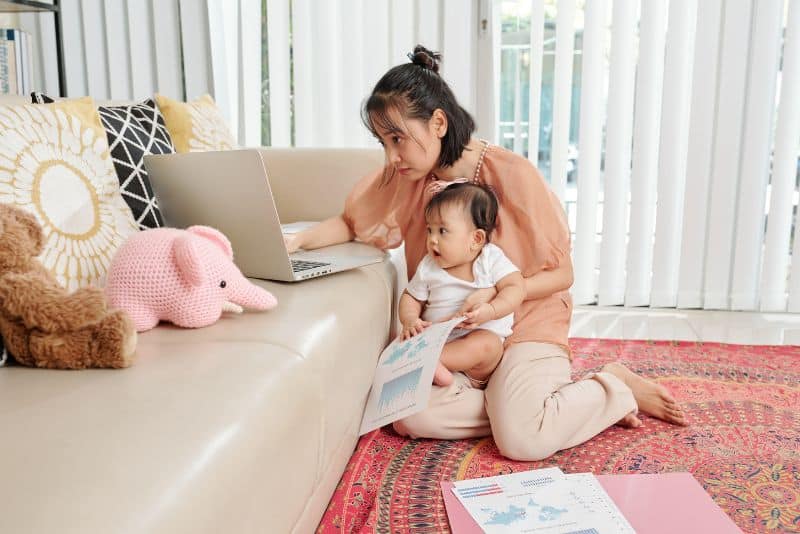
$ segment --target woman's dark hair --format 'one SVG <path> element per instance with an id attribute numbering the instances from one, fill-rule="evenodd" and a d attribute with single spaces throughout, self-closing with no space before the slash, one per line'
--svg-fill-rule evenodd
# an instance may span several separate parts
<path id="1" fill-rule="evenodd" d="M 455 96 L 449 86 L 438 73 L 441 54 L 429 50 L 418 44 L 408 56 L 412 62 L 393 67 L 379 80 L 362 107 L 362 121 L 375 137 L 379 138 L 377 127 L 389 132 L 398 133 L 405 131 L 388 116 L 390 109 L 396 109 L 403 117 L 428 121 L 436 109 L 440 109 L 445 113 L 448 123 L 447 130 L 442 140 L 442 147 L 438 162 L 440 167 L 449 167 L 460 158 L 475 129 L 475 122 L 471 115 L 459 105 Z"/>
<path id="2" fill-rule="evenodd" d="M 468 209 L 475 227 L 485 231 L 488 243 L 496 226 L 496 221 L 498 210 L 498 200 L 493 190 L 488 185 L 472 182 L 466 182 L 452 184 L 433 196 L 425 208 L 425 218 L 427 219 L 435 212 L 439 212 L 444 205 L 456 205 Z"/>

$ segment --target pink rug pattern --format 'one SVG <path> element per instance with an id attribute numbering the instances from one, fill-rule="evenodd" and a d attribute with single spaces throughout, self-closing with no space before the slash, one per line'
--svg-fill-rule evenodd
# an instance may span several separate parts
<path id="1" fill-rule="evenodd" d="M 501 456 L 491 438 L 451 441 L 404 439 L 387 427 L 362 436 L 319 526 L 318 533 L 391 532 L 439 533 L 450 532 L 439 486 L 441 480 L 458 480 L 556 466 L 567 472 L 593 472 L 597 474 L 691 472 L 715 501 L 745 532 L 800 532 L 800 347 L 776 346 L 750 346 L 710 343 L 572 339 L 575 377 L 618 359 L 643 376 L 650 377 L 669 388 L 685 408 L 691 424 L 683 428 L 645 417 L 645 425 L 638 429 L 609 428 L 590 441 L 539 462 L 515 462 Z"/>

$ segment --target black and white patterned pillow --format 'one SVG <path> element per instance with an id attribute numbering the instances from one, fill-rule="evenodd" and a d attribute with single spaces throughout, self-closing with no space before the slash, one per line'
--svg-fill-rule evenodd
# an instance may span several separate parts
<path id="1" fill-rule="evenodd" d="M 3 339 L 1 335 L 0 337 L 0 367 L 2 367 L 7 364 L 8 357 L 9 355 L 5 346 L 3 342 Z"/>
<path id="2" fill-rule="evenodd" d="M 144 156 L 150 154 L 166 154 L 175 152 L 174 145 L 165 125 L 163 117 L 153 99 L 148 99 L 138 104 L 114 106 L 98 106 L 98 112 L 103 126 L 106 131 L 111 157 L 119 180 L 122 197 L 129 206 L 140 229 L 161 227 L 164 223 L 144 165 Z M 34 104 L 53 103 L 53 99 L 41 93 L 34 92 L 30 95 Z"/>

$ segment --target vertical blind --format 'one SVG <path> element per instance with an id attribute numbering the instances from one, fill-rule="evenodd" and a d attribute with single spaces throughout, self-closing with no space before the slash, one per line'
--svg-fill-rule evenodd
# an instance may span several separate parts
<path id="1" fill-rule="evenodd" d="M 444 54 L 440 74 L 449 82 L 461 104 L 476 117 L 479 128 L 478 135 L 492 139 L 494 122 L 495 48 L 493 44 L 492 0 L 327 0 L 321 3 L 310 0 L 267 0 L 267 29 L 269 41 L 270 132 L 275 144 L 289 145 L 293 134 L 295 146 L 374 146 L 361 123 L 360 111 L 363 100 L 383 73 L 393 66 L 408 61 L 407 55 L 418 43 Z M 287 96 L 292 93 L 291 106 L 287 107 Z M 289 79 L 293 79 L 293 91 L 289 90 Z M 285 112 L 291 110 L 294 124 Z M 290 50 L 292 61 L 289 67 L 287 59 Z"/>
<path id="2" fill-rule="evenodd" d="M 697 0 L 671 0 L 668 13 L 669 22 L 665 42 L 662 111 L 657 142 L 658 158 L 658 174 L 655 185 L 656 205 L 655 215 L 656 219 L 653 247 L 652 279 L 650 305 L 665 307 L 675 306 L 678 286 L 678 265 L 682 258 L 680 254 L 681 241 L 680 237 L 683 226 L 683 203 L 686 179 L 688 141 L 686 133 L 689 127 L 690 99 L 692 84 L 692 54 L 694 50 Z M 630 250 L 629 254 L 639 254 L 638 250 Z M 631 221 L 631 226 L 639 224 L 639 221 Z"/>
<path id="3" fill-rule="evenodd" d="M 449 81 L 461 103 L 478 118 L 478 135 L 492 139 L 495 109 L 496 51 L 491 0 L 270 0 L 61 0 L 67 96 L 91 95 L 97 100 L 125 101 L 143 99 L 157 91 L 173 98 L 190 100 L 210 92 L 241 145 L 261 145 L 262 110 L 269 109 L 270 144 L 277 146 L 374 146 L 360 121 L 360 104 L 380 76 L 393 65 L 409 61 L 406 55 L 418 42 L 445 55 L 441 73 Z M 21 14 L 20 26 L 34 35 L 34 86 L 51 94 L 58 94 L 53 17 L 48 14 Z M 267 39 L 268 83 L 262 87 L 263 30 Z"/>
<path id="4" fill-rule="evenodd" d="M 144 99 L 157 92 L 176 99 L 192 99 L 207 93 L 212 94 L 234 133 L 243 145 L 259 145 L 261 141 L 261 0 L 62 0 L 61 4 L 67 97 L 90 95 L 97 100 L 127 101 Z M 20 27 L 33 35 L 33 81 L 36 88 L 53 95 L 58 95 L 58 87 L 53 18 L 50 14 L 19 14 Z"/>
<path id="5" fill-rule="evenodd" d="M 574 192 L 573 253 L 576 278 L 573 293 L 576 303 L 587 304 L 776 311 L 800 311 L 800 239 L 796 238 L 798 157 L 800 153 L 800 2 L 785 0 L 674 0 L 654 2 L 637 0 L 585 1 L 583 13 L 577 179 Z M 562 194 L 567 173 L 566 132 L 571 128 L 568 102 L 574 38 L 575 0 L 555 0 L 555 57 L 550 168 L 552 189 Z M 541 3 L 533 0 L 531 10 L 531 64 L 543 64 Z M 538 110 L 530 113 L 529 140 L 538 138 L 540 125 Z M 541 76 L 532 69 L 531 84 L 541 85 Z M 603 55 L 604 38 L 608 40 L 610 53 Z M 531 98 L 538 97 L 539 87 L 531 87 Z M 534 160 L 538 151 L 528 150 Z"/>

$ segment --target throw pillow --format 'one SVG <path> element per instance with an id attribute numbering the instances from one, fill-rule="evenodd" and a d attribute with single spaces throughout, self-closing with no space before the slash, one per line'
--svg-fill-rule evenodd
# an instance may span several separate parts
<path id="1" fill-rule="evenodd" d="M 177 152 L 185 152 L 236 149 L 236 142 L 211 96 L 205 95 L 193 101 L 186 103 L 156 94 L 155 99 L 164 117 L 167 128 L 172 138 Z"/>
<path id="2" fill-rule="evenodd" d="M 17 205 L 34 214 L 42 226 L 45 238 L 45 249 L 39 258 L 63 286 L 70 290 L 89 285 L 102 286 L 108 266 L 116 250 L 137 228 L 130 209 L 122 198 L 114 169 L 109 154 L 109 147 L 93 101 L 90 97 L 44 105 L 0 105 L 0 202 Z"/>
<path id="3" fill-rule="evenodd" d="M 123 198 L 131 209 L 140 229 L 154 228 L 163 226 L 163 220 L 144 165 L 144 155 L 174 153 L 175 150 L 161 114 L 153 99 L 148 99 L 138 104 L 107 106 L 98 106 L 98 112 L 107 136 L 111 156 L 118 178 Z M 31 96 L 34 103 L 51 103 L 55 100 L 41 93 L 33 92 Z"/>

